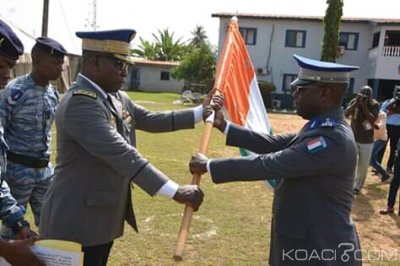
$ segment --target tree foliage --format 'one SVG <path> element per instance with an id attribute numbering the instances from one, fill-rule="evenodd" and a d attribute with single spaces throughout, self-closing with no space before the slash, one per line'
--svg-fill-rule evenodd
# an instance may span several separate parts
<path id="1" fill-rule="evenodd" d="M 181 40 L 181 38 L 174 40 L 174 33 L 169 32 L 168 28 L 163 30 L 164 31 L 158 30 L 158 35 L 153 33 L 154 43 L 140 38 L 140 43 L 138 48 L 132 50 L 132 54 L 136 56 L 142 57 L 150 60 L 169 61 L 180 61 L 187 52 L 187 47 Z"/>
<path id="2" fill-rule="evenodd" d="M 205 42 L 207 39 L 208 38 L 203 26 L 197 25 L 196 27 L 191 33 L 193 37 L 190 40 L 190 45 L 195 46 L 199 45 Z"/>
<path id="3" fill-rule="evenodd" d="M 321 56 L 321 61 L 335 62 L 338 54 L 338 45 L 339 37 L 340 21 L 343 14 L 343 0 L 327 0 L 328 5 L 325 16 L 323 21 L 324 27 L 324 34 L 322 51 Z"/>
<path id="4" fill-rule="evenodd" d="M 181 62 L 179 66 L 173 69 L 171 73 L 173 78 L 180 80 L 184 80 L 189 81 L 194 83 L 209 84 L 212 80 L 214 76 L 215 72 L 216 64 L 216 53 L 208 42 L 204 42 L 195 46 L 191 46 L 190 50 Z"/>
<path id="5" fill-rule="evenodd" d="M 152 34 L 155 42 L 151 42 L 140 38 L 140 43 L 137 49 L 132 49 L 132 54 L 149 60 L 172 61 L 180 61 L 180 65 L 171 71 L 172 76 L 174 79 L 183 80 L 193 83 L 208 85 L 214 77 L 216 65 L 216 49 L 208 42 L 206 33 L 203 26 L 198 25 L 191 33 L 193 37 L 188 42 L 188 44 L 183 43 L 180 37 L 178 40 L 174 40 L 174 33 L 170 33 L 168 29 L 162 31 L 158 30 L 158 35 Z"/>

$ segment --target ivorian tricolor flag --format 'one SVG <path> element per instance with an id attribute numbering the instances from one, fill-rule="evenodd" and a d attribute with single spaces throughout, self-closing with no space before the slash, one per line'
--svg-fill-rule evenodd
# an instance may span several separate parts
<path id="1" fill-rule="evenodd" d="M 224 46 L 218 64 L 215 80 L 215 85 L 224 96 L 224 105 L 230 121 L 234 123 L 257 132 L 267 134 L 272 134 L 271 126 L 267 114 L 260 92 L 256 76 L 252 62 L 243 39 L 239 30 L 239 26 L 237 18 L 233 17 L 230 21 L 227 31 Z M 273 189 L 278 181 L 274 179 L 267 179 L 267 185 Z M 241 153 L 244 157 L 252 152 L 242 149 Z"/>

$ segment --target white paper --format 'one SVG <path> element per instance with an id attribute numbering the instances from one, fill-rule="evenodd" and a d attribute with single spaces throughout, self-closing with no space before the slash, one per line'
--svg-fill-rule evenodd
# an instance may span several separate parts
<path id="1" fill-rule="evenodd" d="M 79 266 L 80 264 L 80 260 L 81 252 L 63 251 L 65 250 L 54 249 L 46 247 L 42 247 L 36 245 L 32 247 L 32 251 L 37 255 L 39 259 L 43 261 L 46 265 L 47 266 Z"/>
<path id="2" fill-rule="evenodd" d="M 48 266 L 81 266 L 81 260 L 82 252 L 64 251 L 65 250 L 56 249 L 34 245 L 32 248 L 33 253 L 35 253 L 41 261 L 42 261 Z M 4 258 L 0 257 L 0 266 L 11 266 Z"/>

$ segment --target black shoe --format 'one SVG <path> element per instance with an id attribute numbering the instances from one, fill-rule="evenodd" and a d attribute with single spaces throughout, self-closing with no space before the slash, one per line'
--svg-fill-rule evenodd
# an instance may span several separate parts
<path id="1" fill-rule="evenodd" d="M 393 175 L 391 174 L 386 174 L 388 175 L 383 175 L 381 178 L 381 183 L 390 183 L 393 179 Z"/>
<path id="2" fill-rule="evenodd" d="M 356 196 L 358 195 L 360 191 L 357 189 L 353 189 L 353 195 Z"/>
<path id="3" fill-rule="evenodd" d="M 392 208 L 387 207 L 386 209 L 382 210 L 379 211 L 380 214 L 383 215 L 393 214 L 394 213 L 394 209 Z"/>
<path id="4" fill-rule="evenodd" d="M 386 170 L 389 174 L 393 174 L 393 168 L 391 168 L 387 167 Z"/>

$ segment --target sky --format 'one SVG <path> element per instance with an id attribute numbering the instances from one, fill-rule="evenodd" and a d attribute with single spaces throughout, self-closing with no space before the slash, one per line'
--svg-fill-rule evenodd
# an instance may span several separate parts
<path id="1" fill-rule="evenodd" d="M 136 38 L 131 44 L 134 49 L 139 43 L 139 37 L 150 41 L 154 41 L 152 34 L 158 35 L 158 30 L 167 29 L 174 34 L 174 38 L 185 41 L 191 38 L 191 33 L 197 25 L 203 26 L 210 41 L 213 45 L 218 45 L 219 19 L 210 17 L 214 13 L 223 12 L 285 15 L 324 16 L 327 7 L 326 0 L 195 0 L 146 0 L 142 1 L 128 0 L 97 0 L 96 19 L 97 30 L 107 30 L 121 28 L 134 28 L 137 32 Z M 80 41 L 75 35 L 76 31 L 94 30 L 91 25 L 94 20 L 93 0 L 50 0 L 48 35 L 62 43 L 70 53 L 80 54 Z M 41 31 L 43 0 L 0 0 L 0 18 L 11 24 L 16 26 L 34 37 L 40 37 Z M 383 18 L 393 18 L 400 19 L 400 0 L 344 0 L 343 17 Z"/>

